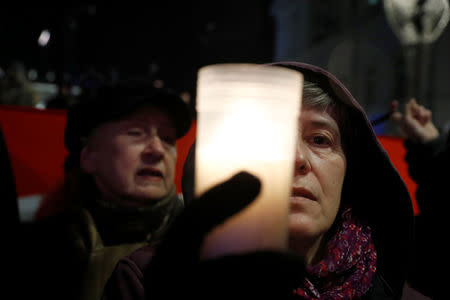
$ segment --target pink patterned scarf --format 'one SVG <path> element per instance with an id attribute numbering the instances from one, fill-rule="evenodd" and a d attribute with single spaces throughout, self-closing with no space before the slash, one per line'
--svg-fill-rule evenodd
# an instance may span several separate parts
<path id="1" fill-rule="evenodd" d="M 377 254 L 371 236 L 371 229 L 357 220 L 352 214 L 351 209 L 345 209 L 341 218 L 341 223 L 335 234 L 328 243 L 325 258 L 315 265 L 307 267 L 306 272 L 306 276 L 302 285 L 293 291 L 295 295 L 305 299 L 359 299 L 368 291 L 371 286 L 372 279 L 376 271 L 376 266 Z"/>

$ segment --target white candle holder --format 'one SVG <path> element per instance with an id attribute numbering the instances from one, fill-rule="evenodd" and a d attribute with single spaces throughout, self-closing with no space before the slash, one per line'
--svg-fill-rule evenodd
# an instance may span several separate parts
<path id="1" fill-rule="evenodd" d="M 262 184 L 260 193 L 255 201 L 246 208 L 216 228 L 206 237 L 202 250 L 201 257 L 205 259 L 226 255 L 261 250 L 282 250 L 287 248 L 289 199 L 294 171 L 294 164 L 303 81 L 303 75 L 297 71 L 277 66 L 249 64 L 217 64 L 201 68 L 198 73 L 197 90 L 197 129 L 195 179 L 195 193 L 197 197 L 214 185 L 223 181 L 240 171 L 245 170 L 258 177 Z"/>

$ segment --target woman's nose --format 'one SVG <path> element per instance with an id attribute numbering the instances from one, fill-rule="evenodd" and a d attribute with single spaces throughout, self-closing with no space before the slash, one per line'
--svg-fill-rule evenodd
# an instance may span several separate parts
<path id="1" fill-rule="evenodd" d="M 305 145 L 303 142 L 299 141 L 297 145 L 295 160 L 295 174 L 298 175 L 303 175 L 307 173 L 311 170 L 311 165 L 309 160 L 309 156 Z"/>

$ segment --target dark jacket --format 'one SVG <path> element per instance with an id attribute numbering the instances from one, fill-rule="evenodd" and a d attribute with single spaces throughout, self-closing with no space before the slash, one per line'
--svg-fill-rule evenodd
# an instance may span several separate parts
<path id="1" fill-rule="evenodd" d="M 48 217 L 31 224 L 25 224 L 22 233 L 24 237 L 22 249 L 24 258 L 22 262 L 24 271 L 23 279 L 28 287 L 19 293 L 24 295 L 23 300 L 27 296 L 39 299 L 71 299 L 96 300 L 100 299 L 105 284 L 112 272 L 118 260 L 135 250 L 148 244 L 157 243 L 174 218 L 183 208 L 182 201 L 173 189 L 173 194 L 162 200 L 164 204 L 154 209 L 150 209 L 138 215 L 119 216 L 115 215 L 105 216 L 105 212 L 100 213 L 93 208 L 72 208 L 56 215 Z M 146 220 L 157 219 L 156 223 L 147 222 Z"/>
<path id="2" fill-rule="evenodd" d="M 416 143 L 406 140 L 405 145 L 407 152 L 405 159 L 408 164 L 409 173 L 417 184 L 416 198 L 418 202 L 420 213 L 416 218 L 415 261 L 412 267 L 412 272 L 410 278 L 411 285 L 424 294 L 436 299 L 448 299 L 448 292 L 446 288 L 447 280 L 444 276 L 430 276 L 430 274 L 440 274 L 449 267 L 446 261 L 447 251 L 445 246 L 441 244 L 442 238 L 442 229 L 448 228 L 448 213 L 450 209 L 450 199 L 446 188 L 449 181 L 449 177 L 445 175 L 450 168 L 450 137 L 441 136 L 437 139 L 425 144 Z"/>
<path id="3" fill-rule="evenodd" d="M 354 212 L 359 218 L 368 222 L 372 230 L 372 236 L 378 256 L 377 265 L 377 273 L 373 280 L 372 287 L 365 299 L 401 299 L 406 282 L 408 266 L 411 262 L 411 254 L 413 235 L 413 212 L 411 200 L 406 186 L 390 160 L 386 152 L 379 142 L 363 109 L 338 79 L 326 71 L 317 67 L 305 64 L 292 62 L 274 64 L 298 70 L 303 73 L 305 80 L 317 83 L 323 89 L 334 99 L 343 103 L 348 110 L 350 118 L 350 136 L 344 137 L 346 140 L 347 172 L 343 187 L 342 200 L 351 205 Z M 143 274 L 152 256 L 153 249 L 143 247 L 118 263 L 117 268 L 105 291 L 105 300 L 120 299 L 143 299 Z"/>

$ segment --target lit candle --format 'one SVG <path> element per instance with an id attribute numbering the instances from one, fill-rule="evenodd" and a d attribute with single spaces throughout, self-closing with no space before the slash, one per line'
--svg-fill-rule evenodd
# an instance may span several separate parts
<path id="1" fill-rule="evenodd" d="M 289 199 L 294 169 L 298 119 L 300 113 L 303 78 L 302 74 L 294 70 L 276 66 L 249 64 L 218 64 L 204 67 L 199 70 L 197 84 L 197 127 L 195 181 L 195 194 L 198 196 L 214 185 L 223 181 L 240 171 L 244 170 L 258 177 L 262 182 L 261 191 L 256 200 L 246 208 L 213 230 L 205 239 L 201 255 L 203 259 L 258 250 L 282 250 L 287 248 Z"/>

